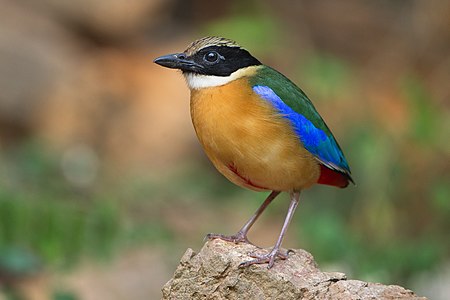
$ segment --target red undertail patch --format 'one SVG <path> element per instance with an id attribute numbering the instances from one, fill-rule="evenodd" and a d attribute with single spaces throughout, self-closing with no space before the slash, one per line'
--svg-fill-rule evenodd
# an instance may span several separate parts
<path id="1" fill-rule="evenodd" d="M 319 178 L 318 181 L 319 184 L 329 185 L 343 188 L 348 186 L 349 182 L 349 180 L 344 174 L 334 170 L 330 169 L 325 166 L 321 164 L 320 169 L 321 173 Z"/>

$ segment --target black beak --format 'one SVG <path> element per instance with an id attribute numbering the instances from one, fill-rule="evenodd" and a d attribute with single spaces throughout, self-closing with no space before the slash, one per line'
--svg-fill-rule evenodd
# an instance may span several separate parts
<path id="1" fill-rule="evenodd" d="M 187 57 L 186 54 L 182 53 L 179 53 L 175 54 L 171 54 L 162 56 L 155 59 L 154 62 L 155 63 L 162 66 L 169 68 L 175 69 L 179 69 L 183 71 L 194 72 L 204 68 L 203 66 L 195 62 Z"/>

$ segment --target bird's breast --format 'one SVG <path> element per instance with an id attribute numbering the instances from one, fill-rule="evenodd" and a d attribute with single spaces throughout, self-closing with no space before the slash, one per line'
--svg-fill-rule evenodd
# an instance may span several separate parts
<path id="1" fill-rule="evenodd" d="M 314 158 L 302 145 L 288 121 L 278 114 L 270 104 L 253 92 L 246 78 L 242 78 L 222 86 L 200 89 L 191 91 L 191 115 L 196 133 L 208 157 L 219 171 L 232 182 L 240 186 L 255 190 L 272 190 L 283 191 L 298 190 L 308 187 L 317 182 L 320 172 L 319 164 Z"/>

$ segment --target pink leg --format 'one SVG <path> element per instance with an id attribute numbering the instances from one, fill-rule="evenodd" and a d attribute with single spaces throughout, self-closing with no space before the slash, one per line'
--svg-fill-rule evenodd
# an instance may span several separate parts
<path id="1" fill-rule="evenodd" d="M 286 259 L 287 255 L 280 252 L 280 247 L 284 236 L 295 211 L 298 205 L 299 201 L 300 192 L 291 192 L 291 200 L 287 214 L 284 223 L 277 241 L 275 245 L 271 251 L 267 254 L 263 255 L 250 255 L 256 259 L 240 263 L 240 267 L 246 267 L 255 264 L 261 264 L 268 263 L 268 270 L 274 265 L 275 258 Z"/>
<path id="2" fill-rule="evenodd" d="M 247 237 L 248 232 L 252 226 L 267 207 L 280 193 L 279 191 L 272 191 L 270 195 L 266 199 L 256 212 L 235 235 L 227 236 L 220 234 L 207 234 L 206 239 L 220 239 L 231 242 L 238 243 L 240 242 L 245 243 L 250 243 Z"/>

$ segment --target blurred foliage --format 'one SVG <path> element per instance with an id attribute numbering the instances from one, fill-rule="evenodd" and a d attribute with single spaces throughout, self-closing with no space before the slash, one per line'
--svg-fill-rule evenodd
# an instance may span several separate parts
<path id="1" fill-rule="evenodd" d="M 79 299 L 73 292 L 67 291 L 60 291 L 58 290 L 57 292 L 56 290 L 52 296 L 52 300 L 75 300 Z"/>
<path id="2" fill-rule="evenodd" d="M 304 63 L 302 63 L 298 69 L 298 77 L 302 78 L 302 85 L 306 86 L 310 90 L 315 92 L 319 99 L 323 99 L 332 98 L 341 93 L 345 93 L 349 89 L 350 81 L 349 66 L 343 61 L 331 55 L 323 53 L 313 53 L 304 59 Z"/>
<path id="3" fill-rule="evenodd" d="M 258 15 L 252 14 L 250 15 L 238 15 L 234 16 L 230 19 L 220 20 L 210 24 L 204 31 L 204 35 L 213 35 L 218 32 L 227 32 L 226 36 L 229 36 L 236 40 L 245 41 L 246 47 L 248 49 L 255 49 L 254 55 L 262 55 L 267 54 L 274 50 L 279 36 L 277 21 L 271 18 L 270 15 Z M 242 30 L 242 28 L 246 28 L 246 30 Z"/>
<path id="4" fill-rule="evenodd" d="M 235 40 L 246 45 L 246 49 L 252 49 L 252 53 L 257 56 L 267 55 L 275 50 L 278 43 L 283 37 L 281 23 L 274 14 L 270 12 L 270 8 L 262 2 L 256 1 L 233 1 L 231 7 L 231 12 L 223 18 L 212 21 L 207 24 L 201 30 L 204 35 L 218 35 L 219 32 L 222 36 L 232 37 Z"/>
<path id="5" fill-rule="evenodd" d="M 86 255 L 98 259 L 108 259 L 121 243 L 130 245 L 143 239 L 147 241 L 164 239 L 171 234 L 161 226 L 160 220 L 150 219 L 144 224 L 128 224 L 129 219 L 121 211 L 119 200 L 121 195 L 126 197 L 130 187 L 118 186 L 116 190 L 100 185 L 94 188 L 80 189 L 74 186 L 65 177 L 59 161 L 60 156 L 39 143 L 31 142 L 2 153 L 2 163 L 0 202 L 0 269 L 20 273 L 29 260 L 29 255 L 18 255 L 23 251 L 30 251 L 46 265 L 57 267 L 69 267 Z M 18 248 L 19 252 L 14 251 L 17 255 L 9 255 L 11 247 Z M 146 198 L 149 192 L 145 192 Z"/>
<path id="6" fill-rule="evenodd" d="M 407 76 L 401 84 L 401 88 L 410 105 L 412 115 L 409 134 L 421 144 L 428 147 L 438 146 L 446 146 L 440 144 L 448 142 L 439 138 L 448 136 L 450 133 L 450 129 L 446 128 L 441 121 L 444 117 L 433 104 L 433 100 L 421 81 L 417 77 Z M 444 135 L 440 136 L 440 132 L 444 132 Z"/>

